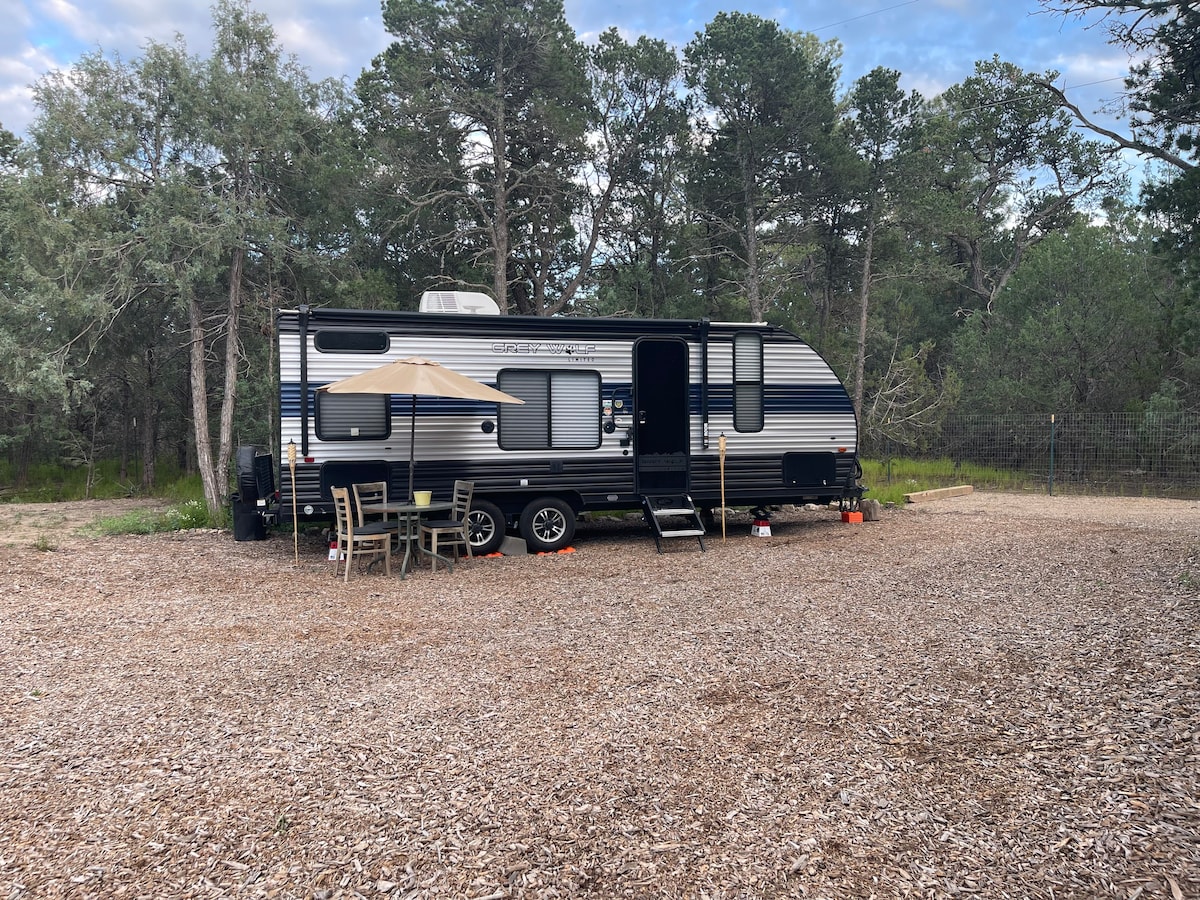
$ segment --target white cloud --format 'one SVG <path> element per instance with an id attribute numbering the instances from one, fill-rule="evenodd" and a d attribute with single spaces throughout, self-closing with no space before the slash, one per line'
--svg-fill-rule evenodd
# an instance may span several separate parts
<path id="1" fill-rule="evenodd" d="M 1063 81 L 1068 87 L 1076 85 L 1122 79 L 1127 74 L 1131 64 L 1131 59 L 1124 51 L 1117 48 L 1083 51 L 1058 55 L 1051 62 L 1051 66 L 1060 72 Z"/>
<path id="2" fill-rule="evenodd" d="M 352 81 L 369 65 L 372 58 L 382 52 L 393 40 L 383 28 L 381 16 L 354 15 L 336 16 L 336 21 L 281 12 L 277 17 L 263 8 L 275 30 L 278 42 L 286 54 L 295 56 L 314 78 L 345 77 Z"/>
<path id="3" fill-rule="evenodd" d="M 32 85 L 46 73 L 62 67 L 56 59 L 25 41 L 11 43 L 0 60 L 0 125 L 10 131 L 17 133 L 23 132 L 33 118 L 35 112 Z"/>
<path id="4" fill-rule="evenodd" d="M 957 81 L 949 81 L 928 76 L 912 76 L 902 75 L 900 85 L 907 92 L 915 90 L 923 97 L 931 100 L 939 95 Z"/>
<path id="5" fill-rule="evenodd" d="M 1105 47 L 1106 33 L 1054 16 L 1034 13 L 1041 9 L 1038 0 L 845 0 L 738 0 L 732 5 L 721 0 L 566 0 L 566 17 L 581 38 L 591 43 L 604 30 L 615 25 L 628 41 L 645 34 L 682 49 L 720 10 L 733 8 L 778 21 L 784 28 L 813 32 L 822 40 L 838 39 L 845 49 L 842 63 L 845 86 L 881 64 L 902 72 L 902 84 L 932 97 L 971 74 L 974 62 L 997 54 L 1031 71 L 1062 70 L 1068 86 L 1123 74 L 1128 65 L 1120 51 Z M 0 0 L 0 13 L 6 26 L 0 33 L 0 119 L 12 130 L 22 130 L 29 116 L 26 84 L 52 69 L 69 67 L 84 51 L 115 52 L 128 59 L 139 55 L 148 39 L 170 43 L 179 32 L 191 52 L 205 56 L 212 46 L 211 3 L 201 0 Z M 295 56 L 314 78 L 345 77 L 352 81 L 392 39 L 383 29 L 379 0 L 251 0 L 253 8 L 268 18 L 285 53 Z M 1098 89 L 1111 97 L 1120 91 L 1119 80 Z"/>

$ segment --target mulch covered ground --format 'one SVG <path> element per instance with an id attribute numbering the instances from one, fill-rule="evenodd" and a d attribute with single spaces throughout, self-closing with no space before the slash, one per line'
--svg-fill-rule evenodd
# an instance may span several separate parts
<path id="1" fill-rule="evenodd" d="M 882 521 L 848 526 L 829 510 L 779 513 L 770 538 L 753 538 L 744 512 L 728 522 L 728 540 L 670 541 L 659 555 L 644 525 L 606 518 L 581 526 L 573 554 L 484 559 L 402 580 L 369 573 L 334 580 L 320 539 L 305 536 L 297 565 L 290 535 L 241 544 L 220 531 L 96 539 L 68 536 L 7 549 L 0 573 L 0 897 L 453 897 L 478 898 L 621 897 L 1174 897 L 1200 897 L 1200 503 L 979 494 L 885 512 Z"/>

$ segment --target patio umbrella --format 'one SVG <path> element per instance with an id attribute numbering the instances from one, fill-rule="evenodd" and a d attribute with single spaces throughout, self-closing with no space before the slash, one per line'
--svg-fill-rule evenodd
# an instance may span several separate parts
<path id="1" fill-rule="evenodd" d="M 415 463 L 415 440 L 416 406 L 418 396 L 476 400 L 488 402 L 524 404 L 524 401 L 461 374 L 434 361 L 419 357 L 411 357 L 386 364 L 326 385 L 319 389 L 333 393 L 411 394 L 410 449 L 408 499 L 412 500 Z"/>

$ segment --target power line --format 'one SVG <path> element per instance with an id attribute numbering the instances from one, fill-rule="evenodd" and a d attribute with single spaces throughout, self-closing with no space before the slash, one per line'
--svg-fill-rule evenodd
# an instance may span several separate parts
<path id="1" fill-rule="evenodd" d="M 1072 90 L 1117 81 L 1123 81 L 1128 76 L 1115 76 L 1109 78 L 1101 79 L 1090 82 L 1067 86 L 1063 85 L 1062 91 Z"/>
<path id="2" fill-rule="evenodd" d="M 903 2 L 899 3 L 870 12 L 848 18 L 832 23 L 812 29 L 813 32 L 824 30 L 877 15 L 888 11 L 915 4 L 921 0 L 906 0 Z"/>

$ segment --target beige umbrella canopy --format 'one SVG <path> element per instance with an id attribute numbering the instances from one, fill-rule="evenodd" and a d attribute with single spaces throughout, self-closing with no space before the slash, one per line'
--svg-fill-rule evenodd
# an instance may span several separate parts
<path id="1" fill-rule="evenodd" d="M 475 400 L 487 402 L 523 404 L 524 401 L 461 374 L 434 361 L 419 357 L 412 357 L 392 362 L 324 386 L 320 390 L 337 393 L 409 394 L 412 398 L 411 411 L 409 476 L 409 500 L 413 495 L 416 400 L 419 395 L 446 398 Z"/>

